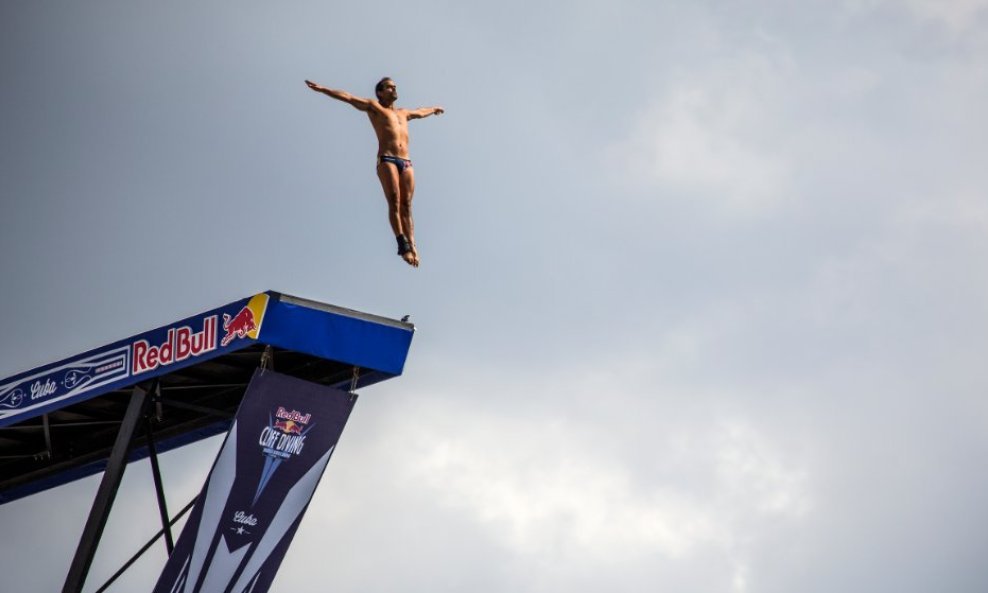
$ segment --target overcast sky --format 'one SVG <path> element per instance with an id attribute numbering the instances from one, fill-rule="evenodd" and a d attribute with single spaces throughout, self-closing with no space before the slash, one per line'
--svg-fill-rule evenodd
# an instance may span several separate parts
<path id="1" fill-rule="evenodd" d="M 988 590 L 988 364 L 988 0 L 919 0 L 455 2 L 13 1 L 0 2 L 0 279 L 0 377 L 8 376 L 270 289 L 391 317 L 409 314 L 418 327 L 403 377 L 365 389 L 272 591 L 546 593 L 650 590 L 700 593 L 983 592 Z M 59 591 L 98 485 L 95 476 L 0 508 L 0 580 L 9 591 Z M 422 267 L 414 271 L 397 257 L 374 167 L 375 141 L 365 115 L 304 87 L 305 78 L 368 97 L 381 76 L 394 77 L 404 107 L 443 105 L 446 114 L 411 123 L 417 187 L 414 209 Z M 87 585 L 94 590 L 160 527 L 147 462 L 130 466 Z M 220 444 L 216 438 L 162 457 L 170 506 L 177 510 L 199 490 Z M 166 558 L 160 544 L 112 591 L 149 591 Z"/>

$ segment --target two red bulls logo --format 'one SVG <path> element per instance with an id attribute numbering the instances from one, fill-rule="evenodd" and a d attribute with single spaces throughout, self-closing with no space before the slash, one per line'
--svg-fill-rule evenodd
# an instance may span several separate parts
<path id="1" fill-rule="evenodd" d="M 274 424 L 273 428 L 287 434 L 302 434 L 303 425 L 297 422 L 290 420 L 277 420 Z"/>

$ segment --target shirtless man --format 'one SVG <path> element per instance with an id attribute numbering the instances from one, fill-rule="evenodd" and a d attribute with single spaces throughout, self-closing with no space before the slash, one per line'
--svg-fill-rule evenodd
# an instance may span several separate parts
<path id="1" fill-rule="evenodd" d="M 388 202 L 390 224 L 397 240 L 398 254 L 410 265 L 418 268 L 419 258 L 414 237 L 414 225 L 411 208 L 415 185 L 414 174 L 408 151 L 408 121 L 444 113 L 442 107 L 428 107 L 411 110 L 396 108 L 397 88 L 392 78 L 385 77 L 378 82 L 375 89 L 377 99 L 356 97 L 346 92 L 323 87 L 309 80 L 305 81 L 310 89 L 348 103 L 357 109 L 366 112 L 376 133 L 379 144 L 377 155 L 377 174 Z"/>

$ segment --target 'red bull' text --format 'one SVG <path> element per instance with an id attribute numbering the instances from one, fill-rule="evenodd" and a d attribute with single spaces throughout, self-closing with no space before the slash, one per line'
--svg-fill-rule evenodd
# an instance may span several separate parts
<path id="1" fill-rule="evenodd" d="M 204 319 L 202 329 L 194 333 L 193 328 L 186 326 L 168 329 L 166 339 L 162 344 L 152 345 L 146 340 L 140 340 L 133 343 L 132 348 L 132 374 L 135 375 L 188 359 L 216 349 L 217 333 L 217 316 L 213 315 Z"/>

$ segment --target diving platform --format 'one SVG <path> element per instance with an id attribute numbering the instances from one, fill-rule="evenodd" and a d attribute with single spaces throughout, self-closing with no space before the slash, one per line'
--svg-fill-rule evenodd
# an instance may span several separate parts
<path id="1" fill-rule="evenodd" d="M 350 391 L 401 375 L 415 330 L 413 324 L 270 291 L 260 293 L 93 350 L 0 380 L 0 505 L 105 470 L 127 413 L 135 388 L 150 394 L 127 453 L 127 460 L 133 461 L 228 431 L 254 370 L 265 367 L 303 380 Z"/>

